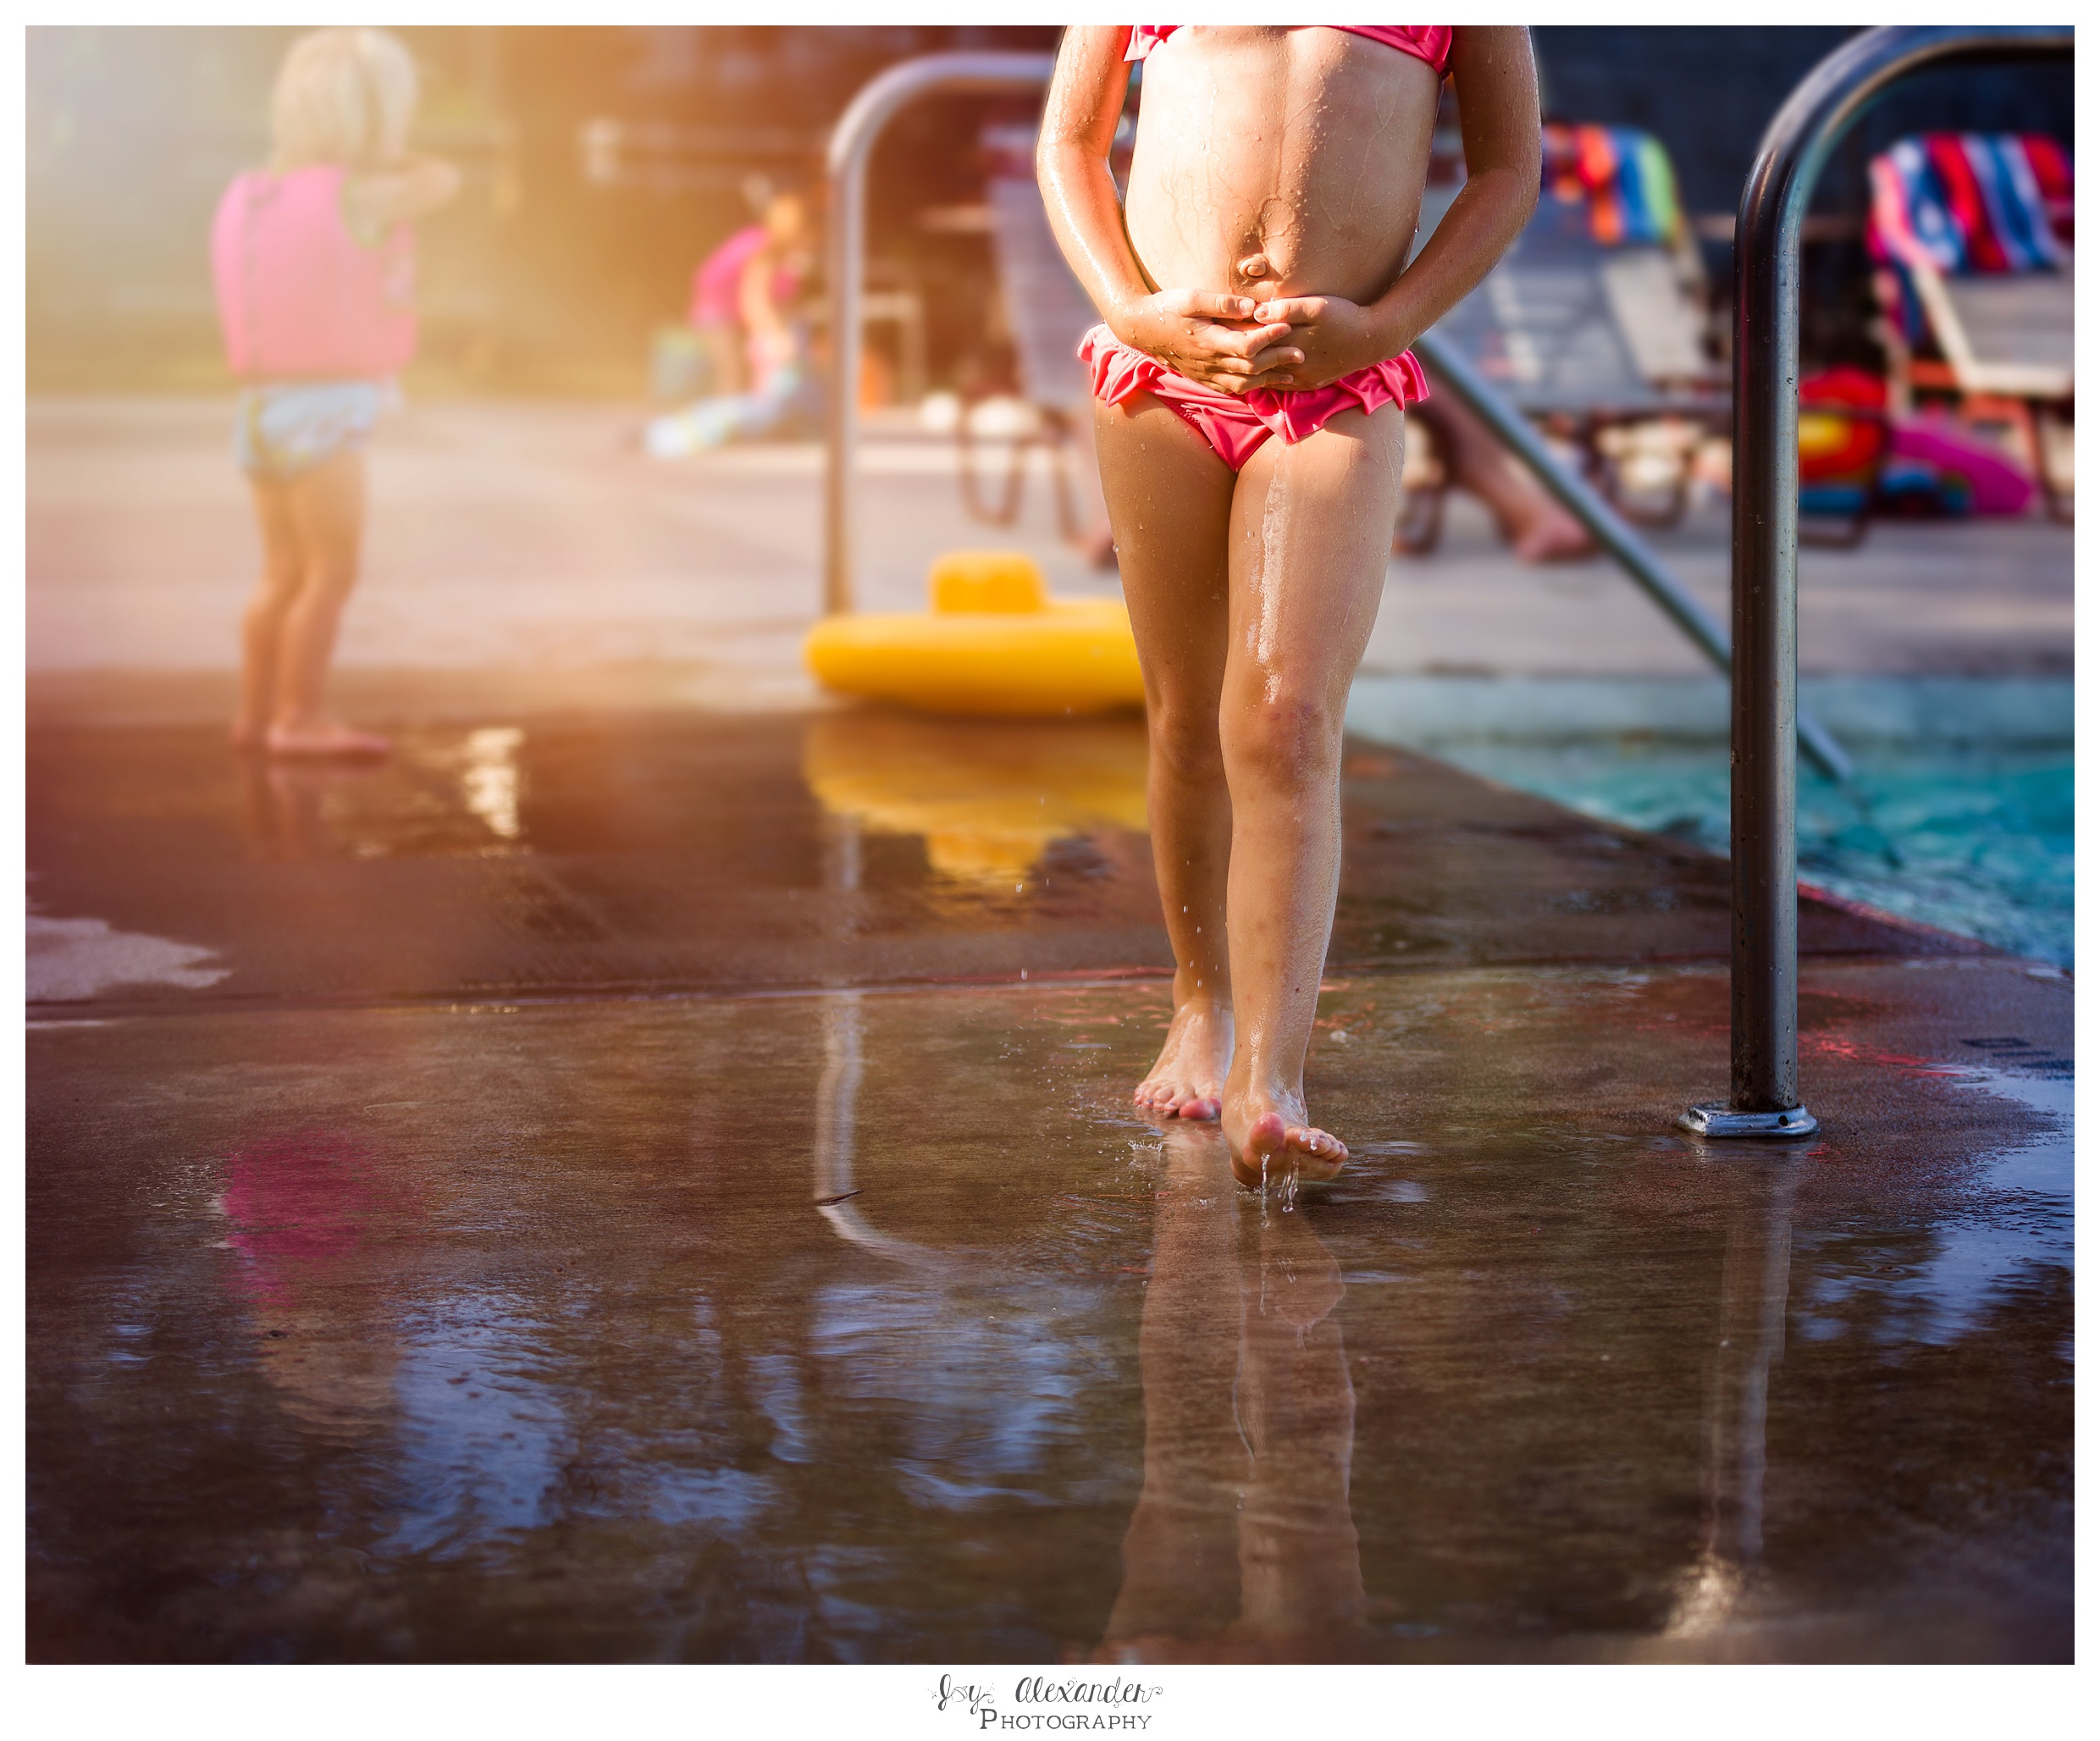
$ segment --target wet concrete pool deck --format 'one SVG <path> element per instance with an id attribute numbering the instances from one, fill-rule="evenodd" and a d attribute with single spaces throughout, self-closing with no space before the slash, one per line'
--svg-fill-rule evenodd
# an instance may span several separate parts
<path id="1" fill-rule="evenodd" d="M 1726 1089 L 1726 866 L 1399 753 L 1351 751 L 1343 897 L 1311 1075 L 1315 1104 L 1357 1149 L 1343 1184 L 1285 1210 L 1231 1189 L 1213 1133 L 1144 1124 L 1125 1102 L 1168 1009 L 1134 722 L 986 728 L 817 709 L 795 649 L 817 603 L 818 454 L 789 444 L 656 467 L 622 446 L 638 408 L 496 401 L 416 403 L 375 443 L 368 570 L 346 621 L 337 692 L 349 716 L 399 735 L 384 768 L 304 771 L 236 763 L 220 742 L 255 536 L 227 448 L 229 399 L 35 401 L 28 437 L 27 1652 L 34 1660 L 306 1660 L 2066 1659 L 2072 1654 L 2070 983 L 1968 944 L 1816 901 L 1804 907 L 1803 1077 L 1824 1135 L 1800 1148 L 1700 1148 L 1672 1127 L 1680 1107 Z M 1804 555 L 1804 669 L 1904 675 L 2070 670 L 2071 534 L 2039 521 L 1877 526 L 1859 550 Z M 1606 564 L 1517 565 L 1462 498 L 1434 559 L 1395 563 L 1367 666 L 1380 672 L 1688 675 L 1697 658 Z M 1042 478 L 996 533 L 961 514 L 951 450 L 877 417 L 864 456 L 862 604 L 909 609 L 937 552 L 988 541 L 1030 550 L 1063 592 L 1109 589 L 1055 538 Z M 1658 542 L 1710 607 L 1725 599 L 1726 514 L 1710 504 Z"/>
<path id="2" fill-rule="evenodd" d="M 1134 721 L 993 727 L 855 713 L 405 711 L 395 760 L 362 773 L 244 766 L 204 723 L 113 724 L 80 710 L 31 728 L 27 1287 L 30 1654 L 33 1659 L 1355 1660 L 1729 1659 L 2067 1660 L 2072 1652 L 2070 983 L 1961 942 L 1812 899 L 1804 905 L 1803 1078 L 1824 1133 L 1804 1146 L 1699 1146 L 1671 1120 L 1727 1082 L 1726 866 L 1397 752 L 1351 750 L 1343 898 L 1310 1077 L 1314 1105 L 1357 1151 L 1342 1184 L 1286 1208 L 1234 1190 L 1213 1132 L 1146 1124 L 1126 1104 L 1168 1011 Z"/>

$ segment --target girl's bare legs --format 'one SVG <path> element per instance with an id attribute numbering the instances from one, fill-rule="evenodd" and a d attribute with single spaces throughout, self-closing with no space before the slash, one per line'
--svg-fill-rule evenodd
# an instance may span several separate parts
<path id="1" fill-rule="evenodd" d="M 1189 1118 L 1223 1115 L 1241 1181 L 1258 1184 L 1268 1169 L 1330 1177 L 1346 1157 L 1345 1146 L 1307 1121 L 1301 1074 L 1334 909 L 1340 859 L 1339 757 L 1346 693 L 1376 613 L 1399 497 L 1403 422 L 1397 408 L 1345 412 L 1303 443 L 1267 442 L 1237 478 L 1177 415 L 1147 395 L 1097 412 L 1102 473 L 1146 680 L 1152 752 L 1149 795 L 1155 865 L 1176 961 L 1174 1022 L 1158 1060 L 1136 1094 L 1141 1105 Z"/>
<path id="2" fill-rule="evenodd" d="M 1373 412 L 1346 410 L 1303 442 L 1270 439 L 1242 467 L 1234 495 L 1230 533 L 1230 632 L 1218 719 L 1233 817 L 1228 909 L 1238 1042 L 1221 1111 L 1237 1175 L 1251 1186 L 1274 1174 L 1330 1178 L 1347 1157 L 1345 1145 L 1307 1120 L 1301 1076 L 1337 896 L 1340 859 L 1339 767 L 1346 695 L 1378 611 L 1401 495 L 1403 417 L 1390 404 Z"/>
<path id="3" fill-rule="evenodd" d="M 365 505 L 365 474 L 362 454 L 351 450 L 285 483 L 263 487 L 278 492 L 296 543 L 300 567 L 300 583 L 276 622 L 274 708 L 264 740 L 272 753 L 284 754 L 383 754 L 390 747 L 387 740 L 328 719 L 324 709 L 329 669 L 342 610 L 357 579 Z"/>
<path id="4" fill-rule="evenodd" d="M 267 478 L 251 476 L 251 495 L 263 545 L 263 572 L 243 615 L 241 624 L 242 665 L 239 709 L 229 735 L 236 749 L 261 748 L 274 714 L 282 627 L 304 581 L 305 562 L 292 517 L 285 485 Z"/>
<path id="5" fill-rule="evenodd" d="M 1199 1119 L 1218 1118 L 1234 1042 L 1232 977 L 1226 942 L 1227 865 L 1232 850 L 1233 811 L 1219 733 L 1219 703 L 1227 662 L 1229 571 L 1226 554 L 1235 480 L 1233 473 L 1180 417 L 1150 395 L 1138 395 L 1119 407 L 1096 403 L 1096 434 L 1102 480 L 1116 534 L 1125 590 L 1144 672 L 1149 737 L 1148 812 L 1156 875 L 1176 964 L 1172 1025 L 1156 1064 L 1135 1093 L 1138 1104 L 1164 1114 Z"/>

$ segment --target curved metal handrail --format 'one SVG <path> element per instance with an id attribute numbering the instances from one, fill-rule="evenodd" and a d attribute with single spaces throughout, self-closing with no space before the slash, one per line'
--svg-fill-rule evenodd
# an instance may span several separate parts
<path id="1" fill-rule="evenodd" d="M 865 185 L 868 163 L 878 136 L 899 109 L 933 91 L 992 92 L 1042 90 L 1054 70 L 1055 56 L 1038 53 L 960 53 L 922 57 L 904 62 L 880 75 L 860 91 L 834 127 L 826 156 L 830 189 L 826 261 L 832 363 L 828 401 L 824 535 L 824 608 L 826 614 L 848 613 L 854 607 L 852 489 L 858 431 L 865 236 Z"/>
<path id="2" fill-rule="evenodd" d="M 1796 859 L 1798 412 L 1801 224 L 1820 173 L 1842 134 L 1879 93 L 1920 67 L 1954 58 L 2015 58 L 2073 52 L 2074 31 L 2058 26 L 1882 26 L 1847 43 L 1811 71 L 1772 119 L 1742 195 L 1736 231 L 1732 605 L 1732 1097 L 1692 1107 L 1679 1122 L 1701 1136 L 1807 1136 L 1818 1126 L 1799 1102 L 1798 1074 L 1798 868 Z"/>

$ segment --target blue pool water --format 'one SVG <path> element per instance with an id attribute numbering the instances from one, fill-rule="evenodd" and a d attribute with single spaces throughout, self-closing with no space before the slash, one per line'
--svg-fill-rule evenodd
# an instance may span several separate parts
<path id="1" fill-rule="evenodd" d="M 1803 698 L 1853 754 L 1863 806 L 1804 765 L 1800 777 L 1799 862 L 1802 878 L 1838 894 L 2069 969 L 2073 964 L 2073 774 L 2070 683 L 2061 679 L 1804 680 Z M 1729 830 L 1725 693 L 1718 683 L 1694 680 L 1489 679 L 1364 677 L 1351 699 L 1351 726 L 1365 737 L 1423 750 L 1484 776 L 1613 821 L 1727 851 Z"/>

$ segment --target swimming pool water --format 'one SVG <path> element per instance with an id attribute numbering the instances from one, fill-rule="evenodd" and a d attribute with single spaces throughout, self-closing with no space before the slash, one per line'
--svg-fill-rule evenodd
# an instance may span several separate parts
<path id="1" fill-rule="evenodd" d="M 1854 757 L 1862 805 L 1805 765 L 1800 771 L 1799 857 L 1801 878 L 1832 893 L 2068 969 L 2073 965 L 2073 764 L 2065 683 L 2059 715 L 2055 684 L 2009 686 L 1999 680 L 1909 685 L 1885 680 L 1842 689 L 1804 683 L 1804 694 Z M 1616 822 L 1728 850 L 1728 750 L 1710 714 L 1710 689 L 1693 719 L 1678 697 L 1644 705 L 1642 685 L 1625 685 L 1608 706 L 1583 708 L 1597 687 L 1502 683 L 1439 699 L 1433 680 L 1412 680 L 1403 708 L 1379 705 L 1376 679 L 1368 706 L 1351 705 L 1351 724 L 1368 735 L 1419 748 L 1472 771 Z M 1549 735 L 1556 712 L 1574 729 Z"/>
<path id="2" fill-rule="evenodd" d="M 1864 810 L 1822 778 L 1804 771 L 1800 783 L 1799 857 L 1802 879 L 1843 896 L 2068 968 L 2072 961 L 2072 762 L 2069 752 L 1950 750 L 1908 754 L 1875 748 L 1856 758 Z M 1723 854 L 1729 845 L 1727 751 L 1630 742 L 1539 746 L 1489 743 L 1441 746 L 1440 754 L 1471 771 L 1624 825 L 1689 839 Z"/>

